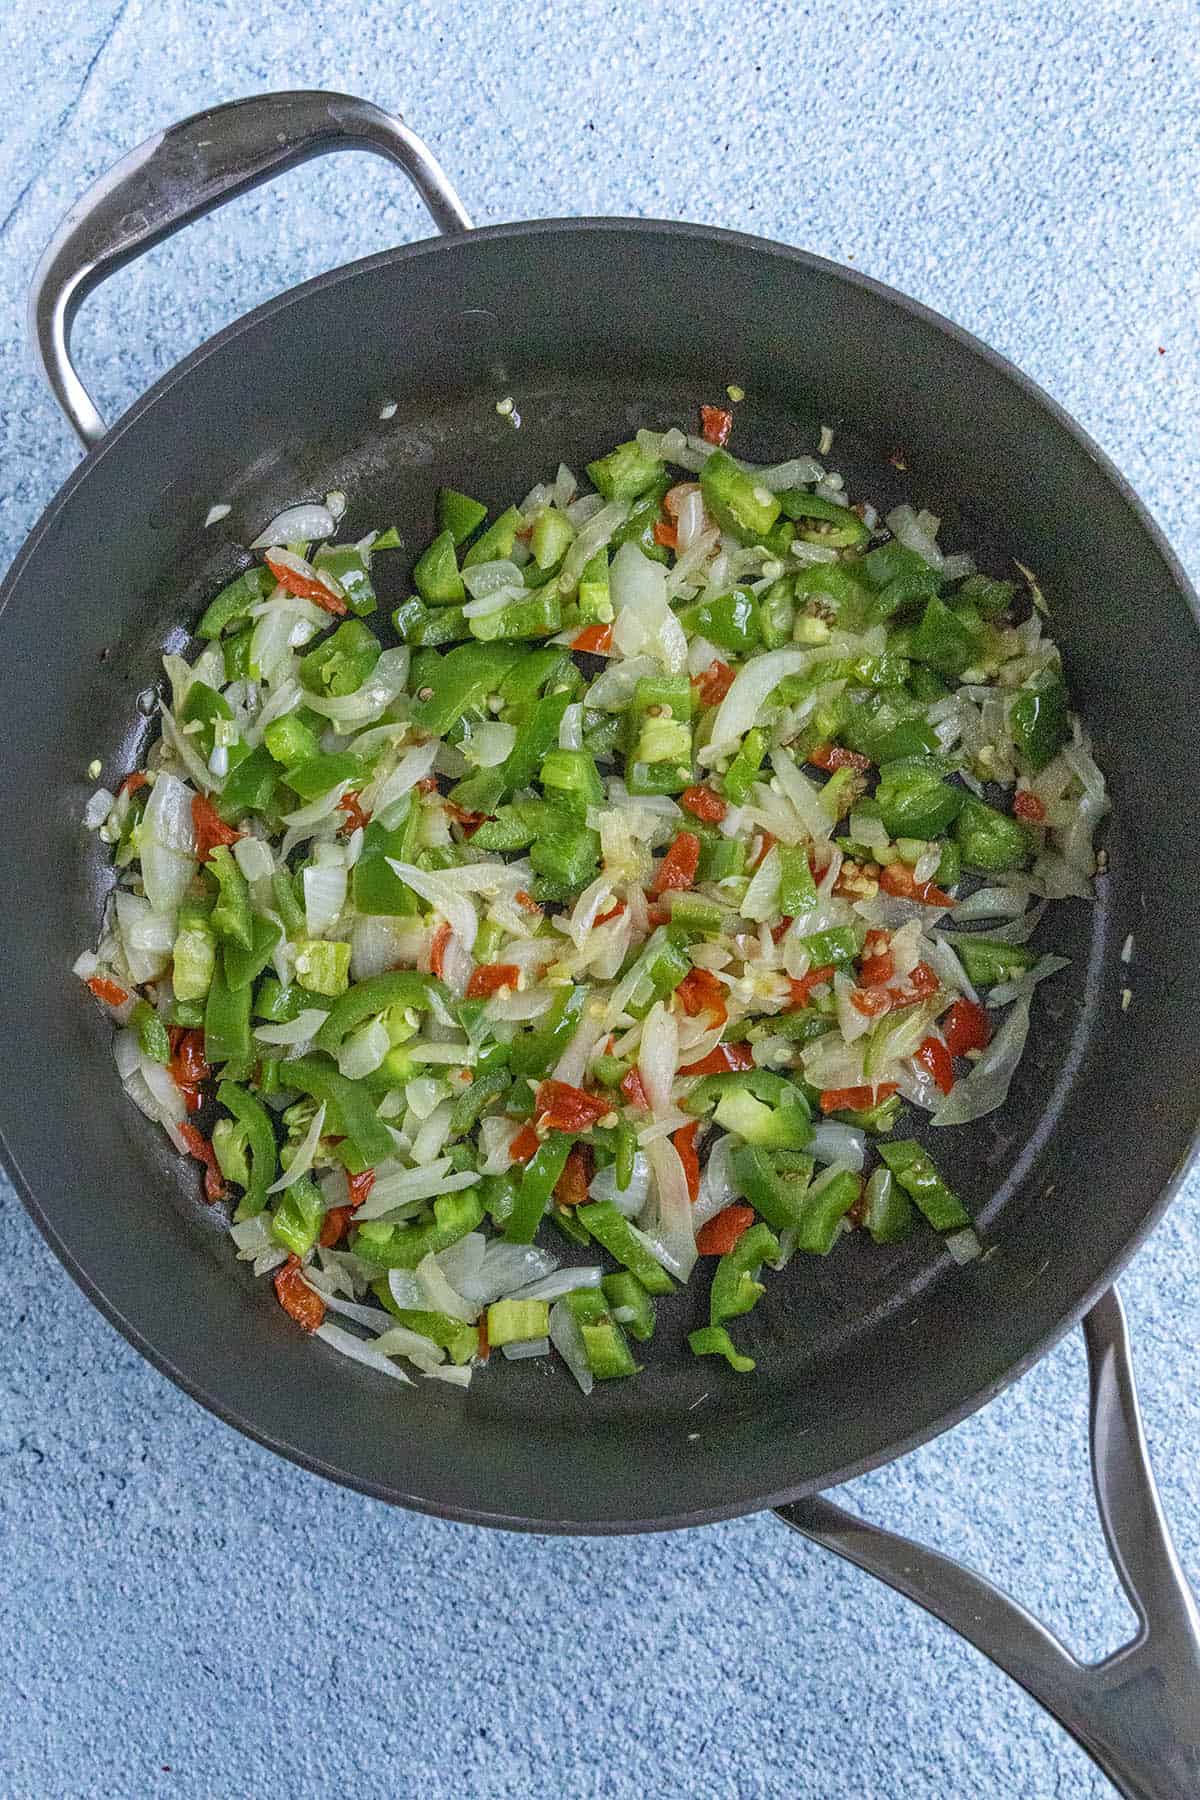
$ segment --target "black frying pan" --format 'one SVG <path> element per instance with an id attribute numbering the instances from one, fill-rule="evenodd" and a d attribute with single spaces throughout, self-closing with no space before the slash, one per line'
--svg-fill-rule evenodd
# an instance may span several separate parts
<path id="1" fill-rule="evenodd" d="M 0 596 L 0 692 L 10 850 L 0 873 L 10 959 L 0 991 L 0 1120 L 6 1164 L 33 1217 L 75 1278 L 134 1345 L 218 1415 L 305 1466 L 390 1501 L 460 1519 L 545 1531 L 630 1531 L 697 1523 L 788 1502 L 787 1521 L 898 1585 L 971 1637 L 1058 1715 L 1129 1794 L 1182 1797 L 1200 1792 L 1200 1628 L 1160 1516 L 1140 1436 L 1119 1306 L 1107 1289 L 1179 1184 L 1200 1109 L 1200 893 L 1177 833 L 1196 805 L 1190 758 L 1200 667 L 1195 595 L 1128 486 L 1073 423 L 1015 369 L 947 322 L 860 275 L 788 248 L 707 228 L 605 219 L 519 224 L 475 232 L 426 149 L 392 117 L 342 96 L 299 93 L 245 101 L 191 119 L 125 158 L 66 221 L 38 271 L 31 322 L 50 383 L 90 452 L 33 531 Z M 941 1135 L 938 1155 L 996 1253 L 958 1270 L 930 1234 L 884 1250 L 848 1239 L 828 1261 L 796 1260 L 746 1323 L 759 1371 L 747 1382 L 685 1351 L 699 1297 L 687 1289 L 666 1305 L 645 1376 L 583 1397 L 560 1366 L 510 1365 L 461 1394 L 429 1382 L 399 1392 L 301 1335 L 233 1257 L 223 1220 L 199 1203 L 193 1171 L 120 1096 L 104 1022 L 68 969 L 92 938 L 109 873 L 80 828 L 86 764 L 100 755 L 107 775 L 134 767 L 147 728 L 136 700 L 263 521 L 295 498 L 337 487 L 350 495 L 349 531 L 396 517 L 420 540 L 440 481 L 500 504 L 562 460 L 574 466 L 635 428 L 685 420 L 731 380 L 747 389 L 739 449 L 769 461 L 836 425 L 838 467 L 882 508 L 903 492 L 948 519 L 946 537 L 1031 564 L 1049 595 L 1071 682 L 1111 784 L 1114 809 L 1098 903 L 1056 907 L 1043 942 L 1074 960 L 1037 1009 L 1037 1034 L 1005 1108 L 981 1131 Z M 1013 1380 L 1089 1308 L 1097 1485 L 1110 1544 L 1144 1629 L 1114 1663 L 1086 1672 L 1018 1609 L 964 1571 L 860 1525 L 814 1495 L 943 1431 Z M 334 271 L 262 307 L 189 356 L 107 434 L 68 360 L 70 315 L 90 286 L 189 219 L 316 153 L 353 148 L 377 150 L 403 165 L 445 235 Z M 516 433 L 494 408 L 510 392 L 523 422 Z M 1131 929 L 1138 947 L 1131 977 L 1118 954 Z M 233 508 L 217 529 L 203 523 L 214 500 Z"/>

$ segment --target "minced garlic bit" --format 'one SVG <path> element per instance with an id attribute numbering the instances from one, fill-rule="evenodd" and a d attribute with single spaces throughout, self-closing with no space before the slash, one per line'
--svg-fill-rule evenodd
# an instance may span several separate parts
<path id="1" fill-rule="evenodd" d="M 1132 961 L 1134 949 L 1134 935 L 1131 931 L 1125 938 L 1121 951 L 1121 961 L 1127 965 Z"/>
<path id="2" fill-rule="evenodd" d="M 818 455 L 825 456 L 830 452 L 834 439 L 833 429 L 827 425 L 822 424 L 818 446 Z"/>
<path id="3" fill-rule="evenodd" d="M 1127 987 L 1122 989 L 1121 996 L 1121 1005 L 1123 1013 L 1128 1011 L 1131 1005 L 1133 997 L 1131 989 Z"/>
<path id="4" fill-rule="evenodd" d="M 102 772 L 102 764 L 99 758 L 95 758 L 89 764 L 87 770 L 87 775 L 90 780 L 97 780 L 100 776 Z"/>
<path id="5" fill-rule="evenodd" d="M 745 398 L 745 390 L 737 384 L 729 384 L 726 389 L 726 394 L 730 401 L 735 404 L 742 402 Z"/>

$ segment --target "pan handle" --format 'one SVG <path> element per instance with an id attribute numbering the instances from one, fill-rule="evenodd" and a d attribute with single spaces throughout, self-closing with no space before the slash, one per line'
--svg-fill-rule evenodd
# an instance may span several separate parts
<path id="1" fill-rule="evenodd" d="M 39 262 L 29 300 L 29 330 L 40 365 L 54 396 L 87 449 L 103 438 L 105 426 L 70 358 L 70 334 L 73 318 L 86 295 L 116 270 L 191 221 L 301 163 L 333 151 L 368 150 L 396 161 L 412 182 L 440 232 L 453 235 L 470 229 L 471 222 L 441 167 L 424 143 L 397 117 L 364 100 L 336 93 L 294 91 L 246 98 L 201 112 L 163 131 L 128 154 L 94 183 L 63 221 Z"/>
<path id="2" fill-rule="evenodd" d="M 955 1561 L 858 1519 L 819 1495 L 777 1509 L 782 1521 L 911 1598 L 974 1645 L 1023 1687 L 1069 1731 L 1128 1800 L 1195 1800 L 1200 1793 L 1200 1615 L 1174 1548 L 1159 1500 L 1142 1429 L 1123 1307 L 1114 1288 L 1102 1297 L 1084 1318 L 1090 1382 L 1091 1463 L 1097 1505 L 1111 1559 L 1138 1619 L 1138 1632 L 1130 1642 L 1097 1664 L 1083 1664 L 1048 1630 L 1002 1591 Z"/>

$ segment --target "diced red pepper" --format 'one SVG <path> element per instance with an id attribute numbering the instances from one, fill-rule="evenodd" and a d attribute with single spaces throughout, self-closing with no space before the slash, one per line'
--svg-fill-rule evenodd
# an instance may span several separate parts
<path id="1" fill-rule="evenodd" d="M 752 1047 L 747 1043 L 720 1043 L 702 1059 L 681 1069 L 680 1074 L 686 1076 L 706 1076 L 746 1070 L 754 1066 Z"/>
<path id="2" fill-rule="evenodd" d="M 892 979 L 894 974 L 894 964 L 890 949 L 890 933 L 883 931 L 871 931 L 867 933 L 860 965 L 860 979 L 863 986 L 868 987 L 884 984 Z"/>
<path id="3" fill-rule="evenodd" d="M 728 808 L 726 802 L 710 788 L 699 785 L 687 787 L 680 797 L 680 805 L 700 820 L 707 823 L 718 823 L 725 818 Z"/>
<path id="4" fill-rule="evenodd" d="M 601 624 L 597 623 L 585 627 L 572 641 L 571 648 L 576 651 L 598 654 L 608 653 L 612 645 L 613 629 L 612 624 Z"/>
<path id="5" fill-rule="evenodd" d="M 531 914 L 541 914 L 543 909 L 525 889 L 518 889 L 514 896 L 516 903 L 525 911 Z"/>
<path id="6" fill-rule="evenodd" d="M 204 1190 L 206 1199 L 211 1202 L 221 1199 L 225 1193 L 224 1181 L 211 1143 L 189 1122 L 181 1122 L 177 1128 L 188 1147 L 189 1154 L 205 1166 Z"/>
<path id="7" fill-rule="evenodd" d="M 331 1208 L 324 1216 L 319 1235 L 319 1242 L 322 1247 L 328 1248 L 336 1246 L 345 1236 L 353 1220 L 353 1209 L 350 1205 Z"/>
<path id="8" fill-rule="evenodd" d="M 619 1085 L 620 1090 L 628 1104 L 640 1110 L 649 1111 L 649 1104 L 640 1075 L 634 1067 L 626 1072 Z"/>
<path id="9" fill-rule="evenodd" d="M 196 839 L 197 855 L 200 861 L 205 862 L 215 847 L 233 845 L 245 835 L 226 825 L 207 796 L 198 792 L 192 797 L 191 810 Z"/>
<path id="10" fill-rule="evenodd" d="M 883 891 L 896 897 L 911 899 L 923 904 L 949 907 L 954 904 L 953 898 L 930 882 L 917 883 L 911 869 L 901 861 L 894 861 L 882 869 L 879 879 Z"/>
<path id="11" fill-rule="evenodd" d="M 941 1029 L 947 1048 L 952 1056 L 960 1056 L 971 1050 L 985 1048 L 990 1041 L 991 1027 L 987 1014 L 981 1006 L 965 997 L 954 1002 L 941 1021 Z"/>
<path id="12" fill-rule="evenodd" d="M 684 502 L 689 495 L 700 492 L 700 485 L 696 482 L 682 482 L 676 484 L 666 492 L 662 504 L 662 510 L 672 519 L 677 520 Z"/>
<path id="13" fill-rule="evenodd" d="M 693 834 L 686 831 L 677 834 L 659 865 L 649 891 L 656 896 L 667 892 L 690 888 L 695 881 L 701 850 L 700 840 Z"/>
<path id="14" fill-rule="evenodd" d="M 197 1088 L 212 1072 L 204 1057 L 204 1033 L 200 1028 L 172 1034 L 172 1054 L 168 1066 L 173 1079 L 182 1090 Z"/>
<path id="15" fill-rule="evenodd" d="M 526 1123 L 514 1137 L 509 1147 L 509 1156 L 514 1163 L 527 1163 L 539 1149 L 541 1141 L 532 1123 Z"/>
<path id="16" fill-rule="evenodd" d="M 129 998 L 128 992 L 112 979 L 103 976 L 95 975 L 87 979 L 86 984 L 93 994 L 99 999 L 110 1006 L 117 1007 L 123 1005 Z"/>
<path id="17" fill-rule="evenodd" d="M 711 971 L 694 967 L 676 988 L 675 993 L 688 1017 L 695 1017 L 707 1012 L 722 1025 L 727 1021 L 727 990 Z"/>
<path id="18" fill-rule="evenodd" d="M 722 408 L 702 404 L 700 408 L 701 426 L 701 434 L 706 441 L 718 447 L 723 447 L 727 444 L 734 422 L 732 412 Z"/>
<path id="19" fill-rule="evenodd" d="M 444 972 L 444 958 L 452 932 L 449 922 L 443 922 L 436 930 L 431 942 L 429 956 L 431 973 L 440 979 Z"/>
<path id="20" fill-rule="evenodd" d="M 660 907 L 648 907 L 647 914 L 647 921 L 652 929 L 669 924 L 671 919 L 671 913 L 668 908 Z"/>
<path id="21" fill-rule="evenodd" d="M 453 801 L 448 799 L 443 803 L 447 812 L 463 829 L 466 836 L 470 837 L 491 816 L 486 813 L 466 810 Z"/>
<path id="22" fill-rule="evenodd" d="M 144 771 L 136 770 L 125 777 L 118 790 L 118 795 L 131 795 L 147 784 L 148 776 Z"/>
<path id="23" fill-rule="evenodd" d="M 652 534 L 654 542 L 662 547 L 677 551 L 678 545 L 677 529 L 674 523 L 663 520 L 658 520 L 653 524 Z"/>
<path id="24" fill-rule="evenodd" d="M 684 1169 L 690 1201 L 694 1204 L 698 1198 L 700 1177 L 696 1138 L 700 1121 L 695 1121 L 672 1134 L 672 1141 Z"/>
<path id="25" fill-rule="evenodd" d="M 349 834 L 360 828 L 365 830 L 370 822 L 370 815 L 363 810 L 356 794 L 348 792 L 339 799 L 338 806 L 346 815 L 345 823 L 339 829 L 342 834 Z"/>
<path id="26" fill-rule="evenodd" d="M 726 697 L 735 679 L 735 672 L 729 665 L 715 658 L 701 674 L 692 678 L 692 683 L 697 689 L 702 705 L 706 707 L 717 705 Z"/>
<path id="27" fill-rule="evenodd" d="M 812 990 L 817 987 L 832 983 L 836 971 L 834 965 L 825 965 L 809 970 L 802 978 L 790 978 L 791 1000 L 792 1009 L 802 1008 L 808 1005 Z"/>
<path id="28" fill-rule="evenodd" d="M 473 971 L 469 979 L 466 990 L 466 999 L 485 999 L 503 988 L 516 988 L 520 977 L 520 970 L 517 965 L 502 963 L 479 965 Z"/>
<path id="29" fill-rule="evenodd" d="M 595 919 L 594 926 L 600 926 L 625 913 L 626 907 L 624 900 L 617 900 L 610 909 Z"/>
<path id="30" fill-rule="evenodd" d="M 869 1018 L 877 1018 L 890 1011 L 894 1000 L 891 991 L 884 987 L 876 987 L 855 988 L 850 995 L 850 1003 L 861 1016 Z"/>
<path id="31" fill-rule="evenodd" d="M 809 752 L 806 760 L 810 764 L 828 772 L 849 768 L 859 772 L 865 772 L 873 766 L 869 757 L 832 743 L 824 743 L 817 746 Z"/>
<path id="32" fill-rule="evenodd" d="M 821 1111 L 826 1114 L 844 1110 L 859 1111 L 866 1110 L 898 1091 L 898 1083 L 881 1083 L 874 1086 L 867 1085 L 838 1089 L 825 1090 L 820 1096 Z"/>
<path id="33" fill-rule="evenodd" d="M 932 969 L 926 963 L 918 963 L 909 974 L 903 987 L 893 991 L 892 1009 L 897 1010 L 915 1004 L 921 1000 L 928 998 L 938 991 L 940 984 L 938 978 Z"/>
<path id="34" fill-rule="evenodd" d="M 923 1041 L 916 1052 L 914 1059 L 932 1078 L 943 1094 L 949 1094 L 955 1083 L 953 1060 L 947 1047 L 939 1038 L 931 1036 Z"/>
<path id="35" fill-rule="evenodd" d="M 553 1191 L 555 1200 L 564 1207 L 577 1206 L 586 1203 L 592 1174 L 592 1154 L 587 1146 L 575 1145 L 571 1150 Z"/>
<path id="36" fill-rule="evenodd" d="M 1013 813 L 1016 818 L 1026 823 L 1039 824 L 1046 819 L 1046 808 L 1038 795 L 1029 790 L 1022 790 L 1016 794 L 1013 803 Z"/>
<path id="37" fill-rule="evenodd" d="M 370 1168 L 359 1173 L 348 1175 L 348 1188 L 351 1208 L 355 1209 L 365 1201 L 372 1190 L 376 1177 L 376 1169 Z"/>
<path id="38" fill-rule="evenodd" d="M 696 1245 L 698 1253 L 703 1256 L 721 1256 L 733 1250 L 743 1234 L 753 1224 L 755 1215 L 751 1207 L 738 1203 L 727 1207 L 704 1225 L 696 1235 Z"/>
<path id="39" fill-rule="evenodd" d="M 326 1308 L 324 1300 L 304 1279 L 299 1258 L 292 1254 L 274 1277 L 274 1288 L 280 1304 L 293 1320 L 305 1330 L 311 1332 L 316 1331 L 324 1321 Z"/>
<path id="40" fill-rule="evenodd" d="M 611 1110 L 611 1102 L 605 1097 L 599 1097 L 573 1085 L 552 1078 L 540 1082 L 536 1098 L 536 1116 L 540 1127 L 567 1132 L 579 1132 L 589 1129 Z"/>
<path id="41" fill-rule="evenodd" d="M 317 575 L 303 567 L 291 567 L 292 561 L 301 562 L 300 558 L 283 559 L 289 554 L 267 551 L 264 559 L 278 583 L 289 593 L 309 600 L 333 615 L 341 616 L 347 613 L 347 604 Z"/>
<path id="42" fill-rule="evenodd" d="M 425 794 L 437 791 L 438 785 L 437 778 L 431 774 L 419 779 L 415 784 L 416 791 Z"/>
<path id="43" fill-rule="evenodd" d="M 792 916 L 783 916 L 777 924 L 770 928 L 773 942 L 777 944 L 781 942 L 793 923 Z"/>

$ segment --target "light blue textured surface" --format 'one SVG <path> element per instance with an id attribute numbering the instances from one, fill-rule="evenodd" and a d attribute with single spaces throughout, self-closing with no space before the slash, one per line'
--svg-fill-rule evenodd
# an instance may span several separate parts
<path id="1" fill-rule="evenodd" d="M 8 1692 L 0 1750 L 0 1794 L 18 1796 L 266 1795 L 555 1796 L 1096 1796 L 1108 1791 L 1079 1751 L 980 1658 L 891 1594 L 760 1518 L 667 1538 L 580 1542 L 515 1539 L 392 1512 L 282 1464 L 212 1420 L 146 1366 L 76 1293 L 4 1185 L 0 1190 L 0 1509 L 6 1553 L 0 1655 Z M 1195 455 L 1200 162 L 1195 15 L 1189 0 L 1073 5 L 802 5 L 731 0 L 528 8 L 264 0 L 261 6 L 12 1 L 0 47 L 6 106 L 0 121 L 0 564 L 5 564 L 74 461 L 74 445 L 30 371 L 21 338 L 24 291 L 39 250 L 70 201 L 108 163 L 171 118 L 256 89 L 328 85 L 401 108 L 437 149 L 478 222 L 583 212 L 689 217 L 775 236 L 858 266 L 949 314 L 1014 358 L 1071 410 L 1129 474 L 1196 576 L 1200 558 Z M 1088 1505 L 1082 1346 L 1070 1340 L 984 1414 L 854 1490 L 864 1509 L 986 1567 L 1087 1654 L 1110 1648 L 1128 1626 Z M 194 343 L 283 285 L 426 230 L 405 187 L 383 167 L 344 158 L 250 196 L 121 276 L 84 314 L 82 363 L 111 417 Z M 1200 1509 L 1195 1484 L 1198 1198 L 1193 1186 L 1125 1277 L 1151 1443 L 1185 1562 L 1200 1572 Z"/>

